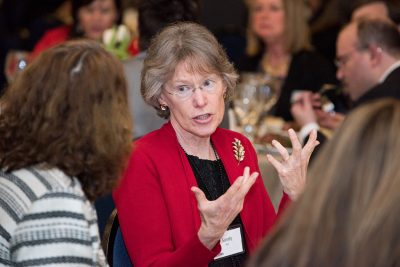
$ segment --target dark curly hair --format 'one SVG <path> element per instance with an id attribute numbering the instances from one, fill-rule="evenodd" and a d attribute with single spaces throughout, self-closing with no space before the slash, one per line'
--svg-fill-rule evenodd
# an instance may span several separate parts
<path id="1" fill-rule="evenodd" d="M 72 9 L 71 11 L 73 20 L 72 28 L 69 34 L 70 39 L 76 38 L 83 37 L 84 33 L 81 31 L 80 27 L 80 23 L 78 15 L 79 12 L 83 7 L 91 5 L 95 0 L 73 0 L 71 1 Z M 121 0 L 113 0 L 115 7 L 117 11 L 117 18 L 115 22 L 116 24 L 120 24 L 122 21 L 123 9 Z"/>
<path id="2" fill-rule="evenodd" d="M 77 177 L 80 181 L 87 197 L 92 200 L 110 191 L 115 184 L 124 168 L 131 148 L 131 120 L 129 116 L 127 100 L 127 88 L 121 64 L 116 58 L 108 53 L 96 41 L 71 41 L 45 51 L 27 67 L 7 90 L 0 103 L 0 168 L 10 171 L 38 164 L 48 167 L 57 167 L 67 175 Z"/>

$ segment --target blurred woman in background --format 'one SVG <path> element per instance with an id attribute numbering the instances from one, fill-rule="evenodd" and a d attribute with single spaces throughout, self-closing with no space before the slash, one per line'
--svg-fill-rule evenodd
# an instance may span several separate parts
<path id="1" fill-rule="evenodd" d="M 101 41 L 104 31 L 110 28 L 114 25 L 120 24 L 122 19 L 122 9 L 121 0 L 72 0 L 72 14 L 73 22 L 72 26 L 63 26 L 47 31 L 34 48 L 32 55 L 34 57 L 44 50 L 55 45 L 63 42 L 69 39 L 82 38 L 86 38 L 94 40 Z"/>
<path id="2" fill-rule="evenodd" d="M 332 64 L 313 50 L 310 41 L 308 23 L 308 18 L 309 12 L 303 0 L 246 0 L 249 11 L 249 21 L 246 54 L 239 63 L 237 67 L 241 72 L 262 72 L 269 76 L 275 83 L 275 89 L 280 96 L 273 111 L 274 115 L 281 117 L 286 120 L 293 120 L 290 111 L 290 101 L 294 90 L 304 90 L 317 91 L 321 88 L 323 84 L 336 82 L 334 69 Z"/>

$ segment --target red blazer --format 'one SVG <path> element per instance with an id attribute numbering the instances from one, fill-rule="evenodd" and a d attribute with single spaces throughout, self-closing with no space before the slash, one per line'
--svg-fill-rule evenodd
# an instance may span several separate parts
<path id="1" fill-rule="evenodd" d="M 121 228 L 128 251 L 135 267 L 148 266 L 197 266 L 202 267 L 207 266 L 220 251 L 219 244 L 211 251 L 202 245 L 197 235 L 201 222 L 196 200 L 190 188 L 197 185 L 196 179 L 184 152 L 177 140 L 173 127 L 168 122 L 160 129 L 150 133 L 140 139 L 136 143 L 125 174 L 119 186 L 113 194 L 118 212 Z M 245 230 L 244 234 L 249 252 L 253 251 L 274 223 L 276 219 L 276 214 L 260 175 L 256 182 L 246 196 L 242 212 L 240 214 Z M 242 174 L 245 166 L 249 166 L 251 171 L 260 172 L 256 153 L 251 143 L 241 134 L 224 129 L 218 128 L 211 138 L 216 150 L 222 161 L 225 168 L 231 184 Z M 244 160 L 240 163 L 235 159 L 232 146 L 234 138 L 241 140 L 245 153 Z"/>
<path id="2" fill-rule="evenodd" d="M 32 52 L 31 57 L 34 58 L 38 55 L 43 51 L 56 45 L 65 42 L 68 38 L 71 28 L 68 26 L 61 26 L 56 28 L 46 31 L 43 36 L 38 42 L 35 46 Z"/>

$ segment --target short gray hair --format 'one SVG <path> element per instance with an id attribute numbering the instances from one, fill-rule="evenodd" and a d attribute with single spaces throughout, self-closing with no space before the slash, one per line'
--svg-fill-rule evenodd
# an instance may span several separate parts
<path id="1" fill-rule="evenodd" d="M 236 84 L 238 76 L 232 64 L 230 63 L 224 50 L 210 31 L 198 24 L 189 22 L 180 22 L 170 25 L 163 30 L 154 38 L 153 38 L 148 49 L 141 75 L 141 93 L 145 102 L 155 108 L 160 117 L 168 119 L 170 115 L 169 109 L 165 110 L 161 110 L 158 101 L 161 95 L 163 86 L 173 75 L 176 67 L 179 63 L 187 62 L 191 72 L 214 73 L 220 76 L 223 80 L 226 86 L 225 100 L 230 100 L 233 94 Z"/>

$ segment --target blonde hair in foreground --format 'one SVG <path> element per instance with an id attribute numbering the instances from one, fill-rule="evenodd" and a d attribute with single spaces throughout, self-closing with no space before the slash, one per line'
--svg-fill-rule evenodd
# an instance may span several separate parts
<path id="1" fill-rule="evenodd" d="M 121 64 L 116 58 L 107 52 L 96 41 L 71 41 L 44 52 L 22 72 L 18 78 L 7 90 L 2 100 L 0 118 L 0 166 L 3 170 L 10 171 L 38 164 L 49 167 L 57 167 L 70 176 L 75 176 L 79 179 L 88 198 L 92 199 L 108 192 L 112 189 L 125 166 L 126 159 L 130 151 L 130 130 L 131 124 L 128 109 L 126 84 Z"/>
<path id="2" fill-rule="evenodd" d="M 400 266 L 400 167 L 399 162 L 400 140 L 400 101 L 386 98 L 361 107 L 352 112 L 330 142 L 325 145 L 310 170 L 306 190 L 299 200 L 291 205 L 275 229 L 250 261 L 248 266 L 300 267 L 321 266 L 327 267 L 382 266 Z"/>

